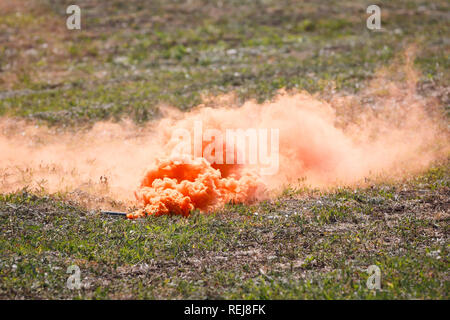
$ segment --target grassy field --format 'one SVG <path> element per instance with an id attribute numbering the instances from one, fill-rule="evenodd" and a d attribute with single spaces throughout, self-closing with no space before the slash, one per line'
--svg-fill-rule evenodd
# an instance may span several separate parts
<path id="1" fill-rule="evenodd" d="M 160 116 L 159 107 L 167 103 L 185 111 L 201 103 L 204 96 L 235 92 L 239 103 L 249 99 L 268 100 L 281 88 L 308 90 L 326 100 L 334 91 L 357 93 L 365 87 L 378 69 L 389 66 L 410 44 L 416 47 L 415 67 L 421 72 L 417 92 L 436 97 L 450 115 L 449 62 L 450 6 L 448 1 L 380 1 L 383 31 L 375 32 L 366 29 L 366 8 L 372 1 L 332 1 L 256 0 L 125 1 L 7 0 L 0 3 L 0 116 L 24 118 L 29 121 L 65 128 L 87 127 L 100 120 L 118 120 L 127 116 L 140 124 Z M 52 195 L 25 190 L 0 195 L 0 299 L 37 298 L 210 298 L 276 299 L 281 298 L 341 298 L 364 299 L 393 298 L 449 299 L 449 261 L 450 161 L 435 165 L 423 174 L 398 182 L 371 185 L 363 189 L 344 188 L 330 192 L 306 189 L 287 188 L 278 198 L 250 206 L 231 205 L 208 215 L 194 214 L 191 218 L 163 217 L 132 221 L 104 216 L 84 208 L 66 194 Z M 66 30 L 66 6 L 75 3 L 82 7 L 82 31 Z M 66 286 L 68 266 L 79 265 L 83 289 L 70 291 Z M 381 270 L 381 291 L 369 290 L 366 285 L 368 265 L 377 265 Z"/>

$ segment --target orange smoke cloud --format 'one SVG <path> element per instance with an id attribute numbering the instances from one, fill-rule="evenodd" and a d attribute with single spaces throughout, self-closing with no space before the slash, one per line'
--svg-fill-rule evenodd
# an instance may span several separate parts
<path id="1" fill-rule="evenodd" d="M 146 215 L 177 214 L 186 216 L 193 210 L 209 211 L 229 202 L 248 202 L 269 197 L 272 192 L 288 184 L 295 184 L 300 179 L 309 186 L 321 188 L 358 184 L 371 177 L 394 179 L 426 169 L 434 161 L 447 158 L 450 150 L 448 121 L 442 113 L 442 109 L 435 99 L 421 96 L 415 90 L 417 77 L 409 76 L 410 81 L 398 84 L 379 77 L 369 85 L 367 90 L 357 95 L 336 94 L 327 102 L 306 93 L 280 93 L 272 101 L 261 104 L 250 101 L 239 107 L 215 97 L 209 104 L 215 107 L 201 106 L 185 113 L 171 108 L 164 108 L 165 118 L 151 122 L 143 128 L 129 122 L 113 123 L 97 123 L 93 128 L 76 133 L 60 132 L 58 128 L 39 127 L 10 119 L 0 120 L 0 162 L 1 192 L 9 192 L 25 187 L 39 187 L 49 192 L 66 191 L 91 195 L 86 206 L 106 208 L 129 207 L 137 205 L 138 209 L 128 216 L 132 218 Z M 204 134 L 208 129 L 220 132 L 237 129 L 279 129 L 278 172 L 272 175 L 260 175 L 260 169 L 267 168 L 268 163 L 244 164 L 213 163 L 205 157 L 193 157 L 189 164 L 173 157 L 173 151 L 179 144 L 179 138 L 173 133 L 181 128 L 194 137 L 195 123 L 199 121 L 203 124 Z M 212 142 L 203 136 L 201 151 L 209 150 Z M 195 147 L 195 138 L 188 145 L 187 154 L 192 157 Z M 222 144 L 223 158 L 226 159 L 227 141 Z M 369 99 L 371 103 L 360 103 Z"/>
<path id="2" fill-rule="evenodd" d="M 215 169 L 204 158 L 198 158 L 193 161 L 193 163 L 187 164 L 180 161 L 170 160 L 158 162 L 154 167 L 147 171 L 138 191 L 135 192 L 136 197 L 145 207 L 127 215 L 130 219 L 144 216 L 147 214 L 159 215 L 164 214 L 175 214 L 184 216 L 188 216 L 192 210 L 197 209 L 204 211 L 210 209 L 219 204 L 230 202 L 244 203 L 256 198 L 258 190 L 259 184 L 256 177 L 247 173 L 240 177 L 235 174 L 223 178 L 222 173 L 219 169 Z"/>

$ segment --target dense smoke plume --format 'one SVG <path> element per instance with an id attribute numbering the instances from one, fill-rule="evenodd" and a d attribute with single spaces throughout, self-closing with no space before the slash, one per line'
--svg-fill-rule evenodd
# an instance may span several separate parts
<path id="1" fill-rule="evenodd" d="M 12 192 L 25 187 L 53 192 L 71 192 L 85 199 L 85 205 L 92 207 L 113 207 L 119 203 L 124 207 L 135 206 L 140 209 L 128 216 L 136 217 L 152 214 L 175 214 L 188 215 L 192 209 L 207 211 L 229 202 L 248 202 L 269 197 L 283 186 L 298 183 L 299 179 L 308 186 L 322 188 L 363 183 L 369 178 L 394 179 L 423 170 L 434 161 L 448 157 L 450 147 L 447 121 L 435 99 L 421 96 L 416 92 L 417 74 L 407 65 L 401 69 L 407 81 L 393 83 L 383 76 L 378 76 L 358 95 L 333 94 L 327 102 L 307 93 L 280 92 L 272 101 L 261 104 L 249 101 L 238 107 L 224 96 L 208 101 L 208 106 L 199 106 L 188 112 L 181 112 L 173 108 L 162 107 L 164 118 L 148 123 L 145 127 L 137 126 L 130 121 L 98 123 L 88 130 L 69 131 L 8 118 L 0 119 L 0 192 Z M 276 174 L 262 176 L 259 170 L 268 164 L 214 164 L 204 158 L 196 158 L 189 164 L 173 158 L 173 152 L 180 139 L 173 133 L 182 128 L 194 136 L 194 125 L 200 122 L 204 129 L 223 133 L 231 129 L 279 129 L 278 161 Z M 211 144 L 211 140 L 200 145 L 203 152 Z M 187 156 L 192 156 L 195 146 L 192 140 L 191 151 Z M 224 156 L 226 157 L 226 143 L 222 142 Z"/>

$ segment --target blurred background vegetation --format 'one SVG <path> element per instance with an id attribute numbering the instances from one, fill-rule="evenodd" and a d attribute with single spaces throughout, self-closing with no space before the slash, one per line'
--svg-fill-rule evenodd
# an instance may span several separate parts
<path id="1" fill-rule="evenodd" d="M 413 43 L 418 49 L 415 64 L 422 74 L 418 88 L 437 96 L 447 108 L 449 104 L 449 2 L 445 0 L 430 1 L 420 0 L 380 1 L 382 31 L 371 31 L 366 28 L 367 8 L 373 1 L 228 0 L 189 0 L 185 1 L 163 0 L 142 1 L 136 0 L 80 0 L 3 0 L 0 5 L 0 115 L 20 116 L 43 120 L 48 123 L 80 123 L 105 119 L 120 119 L 124 114 L 140 123 L 158 116 L 158 104 L 169 104 L 185 110 L 200 103 L 203 95 L 215 95 L 232 91 L 237 94 L 238 103 L 249 99 L 268 100 L 281 88 L 305 90 L 322 94 L 331 89 L 354 92 L 360 90 L 380 67 L 390 64 L 393 58 Z M 69 4 L 78 4 L 81 9 L 82 30 L 66 30 L 66 9 Z"/>

